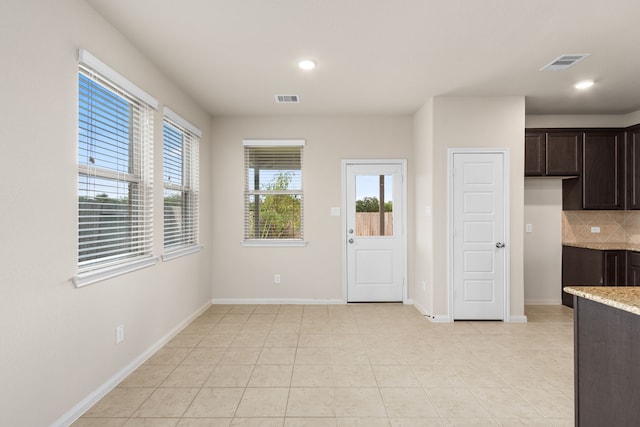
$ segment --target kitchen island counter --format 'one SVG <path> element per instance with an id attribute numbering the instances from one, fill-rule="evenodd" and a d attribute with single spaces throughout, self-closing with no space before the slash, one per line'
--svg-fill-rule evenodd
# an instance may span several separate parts
<path id="1" fill-rule="evenodd" d="M 576 286 L 564 287 L 564 289 L 567 293 L 593 301 L 638 315 L 640 315 L 640 287 L 631 287 L 623 286 L 619 287 L 605 286 L 586 286 L 582 287 Z"/>
<path id="2" fill-rule="evenodd" d="M 575 426 L 590 427 L 614 426 L 618 427 L 637 426 L 640 419 L 640 355 L 640 287 L 584 287 L 572 286 L 564 289 L 574 296 L 574 342 Z"/>

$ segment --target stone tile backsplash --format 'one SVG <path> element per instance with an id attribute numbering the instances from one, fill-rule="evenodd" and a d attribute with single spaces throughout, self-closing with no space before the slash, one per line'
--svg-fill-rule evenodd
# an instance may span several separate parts
<path id="1" fill-rule="evenodd" d="M 562 220 L 563 242 L 568 243 L 592 242 L 609 243 L 613 242 L 617 243 L 622 242 L 630 244 L 640 244 L 640 211 L 584 211 L 562 211 Z M 600 227 L 600 233 L 591 233 L 591 227 Z"/>

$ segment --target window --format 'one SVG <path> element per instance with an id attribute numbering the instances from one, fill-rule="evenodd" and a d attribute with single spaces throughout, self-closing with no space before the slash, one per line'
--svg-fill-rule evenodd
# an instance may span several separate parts
<path id="1" fill-rule="evenodd" d="M 79 68 L 78 151 L 78 270 L 79 274 L 74 280 L 76 287 L 112 276 L 125 266 L 126 271 L 149 264 L 152 250 L 152 156 L 153 106 L 123 87 L 119 80 L 141 93 L 153 103 L 153 99 L 85 51 L 81 51 L 81 63 Z M 116 81 L 106 78 L 105 74 L 115 77 Z"/>
<path id="2" fill-rule="evenodd" d="M 245 244 L 265 242 L 278 243 L 303 244 L 303 204 L 302 153 L 305 141 L 295 140 L 272 141 L 268 140 L 243 140 L 245 160 L 245 219 L 244 234 Z"/>
<path id="3" fill-rule="evenodd" d="M 164 193 L 164 243 L 165 255 L 172 253 L 184 253 L 186 249 L 196 249 L 198 241 L 199 193 L 199 138 L 201 134 L 200 130 L 196 128 L 169 109 L 165 108 L 165 117 L 163 125 L 163 171 Z"/>

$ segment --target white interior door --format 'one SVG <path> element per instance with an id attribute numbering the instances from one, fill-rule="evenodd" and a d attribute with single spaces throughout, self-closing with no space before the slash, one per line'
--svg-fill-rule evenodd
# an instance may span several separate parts
<path id="1" fill-rule="evenodd" d="M 406 268 L 404 220 L 403 181 L 403 163 L 381 164 L 353 164 L 345 163 L 345 201 L 346 217 L 344 234 L 346 249 L 346 288 L 348 302 L 403 301 L 404 289 L 404 276 Z"/>
<path id="2" fill-rule="evenodd" d="M 452 244 L 453 319 L 505 320 L 506 268 L 506 212 L 505 208 L 504 153 L 489 152 L 453 153 L 452 190 Z"/>

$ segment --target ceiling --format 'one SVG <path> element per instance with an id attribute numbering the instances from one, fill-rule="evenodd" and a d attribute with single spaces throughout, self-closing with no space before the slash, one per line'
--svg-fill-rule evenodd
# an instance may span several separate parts
<path id="1" fill-rule="evenodd" d="M 213 116 L 248 115 L 401 115 L 414 113 L 432 96 L 526 96 L 526 114 L 623 114 L 640 109 L 640 0 L 191 0 L 86 0 L 93 7 L 169 77 Z M 590 53 L 588 57 L 566 71 L 538 71 L 561 54 Z M 276 104 L 275 94 L 299 94 L 300 104 Z M 317 69 L 305 72 L 297 68 L 297 62 L 305 57 L 317 61 Z M 577 91 L 572 85 L 582 79 L 592 79 L 597 83 L 588 91 Z"/>

